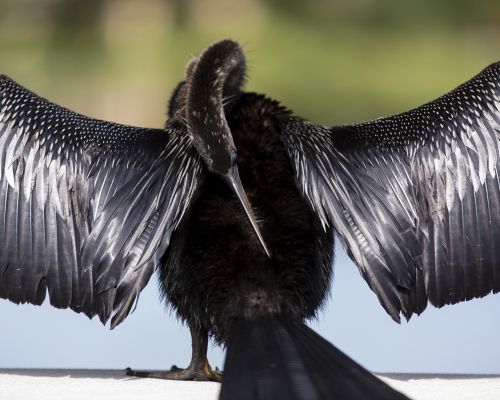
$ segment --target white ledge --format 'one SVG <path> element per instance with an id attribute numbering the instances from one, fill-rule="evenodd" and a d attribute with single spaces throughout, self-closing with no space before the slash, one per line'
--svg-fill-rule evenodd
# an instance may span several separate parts
<path id="1" fill-rule="evenodd" d="M 219 392 L 219 384 L 206 382 L 181 382 L 127 377 L 122 371 L 114 370 L 33 369 L 0 369 L 0 399 L 35 400 L 69 399 L 74 400 L 135 400 L 139 399 L 156 400 L 174 399 L 179 400 L 216 400 Z M 414 400 L 500 400 L 500 375 L 415 374 L 378 374 L 384 381 Z"/>

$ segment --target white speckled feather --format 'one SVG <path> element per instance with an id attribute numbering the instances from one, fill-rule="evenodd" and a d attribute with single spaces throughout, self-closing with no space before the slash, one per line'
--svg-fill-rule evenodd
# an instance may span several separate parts
<path id="1" fill-rule="evenodd" d="M 47 291 L 54 306 L 62 308 L 70 307 L 91 317 L 97 314 L 104 323 L 113 315 L 112 327 L 121 322 L 127 315 L 166 249 L 171 234 L 179 222 L 203 176 L 202 164 L 184 128 L 180 126 L 157 130 L 130 127 L 91 119 L 52 104 L 30 92 L 4 76 L 0 76 L 0 227 L 7 239 L 0 246 L 0 296 L 16 302 L 43 303 Z"/>
<path id="2" fill-rule="evenodd" d="M 283 139 L 295 169 L 298 184 L 304 195 L 325 225 L 333 225 L 355 263 L 390 315 L 397 321 L 401 311 L 407 318 L 424 310 L 428 300 L 438 307 L 500 290 L 500 247 L 496 243 L 500 234 L 500 193 L 498 172 L 500 168 L 500 112 L 498 99 L 500 95 L 500 63 L 487 68 L 474 78 L 441 98 L 405 113 L 355 125 L 331 128 L 316 126 L 293 117 L 282 122 Z"/>

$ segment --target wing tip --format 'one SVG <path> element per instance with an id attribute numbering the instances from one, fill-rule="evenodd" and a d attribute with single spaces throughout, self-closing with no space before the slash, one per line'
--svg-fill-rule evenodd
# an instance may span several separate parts
<path id="1" fill-rule="evenodd" d="M 400 313 L 395 311 L 394 310 L 390 311 L 387 310 L 390 316 L 396 323 L 401 324 L 401 320 Z"/>

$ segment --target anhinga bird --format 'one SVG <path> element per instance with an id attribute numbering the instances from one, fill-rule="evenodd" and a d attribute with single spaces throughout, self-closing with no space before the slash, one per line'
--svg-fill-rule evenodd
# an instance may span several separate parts
<path id="1" fill-rule="evenodd" d="M 434 101 L 402 114 L 353 125 L 328 128 L 304 121 L 266 96 L 241 91 L 246 66 L 241 47 L 228 40 L 216 43 L 188 65 L 186 81 L 179 85 L 172 98 L 165 130 L 135 128 L 87 118 L 44 100 L 2 75 L 0 81 L 0 296 L 17 303 L 42 304 L 48 291 L 52 306 L 72 309 L 116 326 L 125 318 L 155 269 L 159 272 L 163 294 L 192 331 L 193 359 L 188 369 L 153 373 L 128 370 L 131 375 L 174 379 L 217 380 L 206 359 L 208 336 L 228 346 L 221 395 L 222 399 L 405 399 L 304 325 L 304 320 L 315 315 L 330 287 L 334 231 L 387 312 L 395 320 L 423 312 L 429 302 L 438 307 L 500 291 L 500 247 L 494 242 L 500 235 L 500 64 L 493 64 L 465 84 Z"/>

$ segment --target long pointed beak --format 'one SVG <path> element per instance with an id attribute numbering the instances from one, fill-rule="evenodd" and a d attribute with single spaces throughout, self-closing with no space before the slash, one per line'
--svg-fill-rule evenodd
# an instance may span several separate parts
<path id="1" fill-rule="evenodd" d="M 240 179 L 238 170 L 235 165 L 229 172 L 226 177 L 232 188 L 238 197 L 253 228 L 262 246 L 269 258 L 271 257 L 271 253 L 265 243 L 257 223 L 251 206 L 246 194 L 244 190 Z"/>

